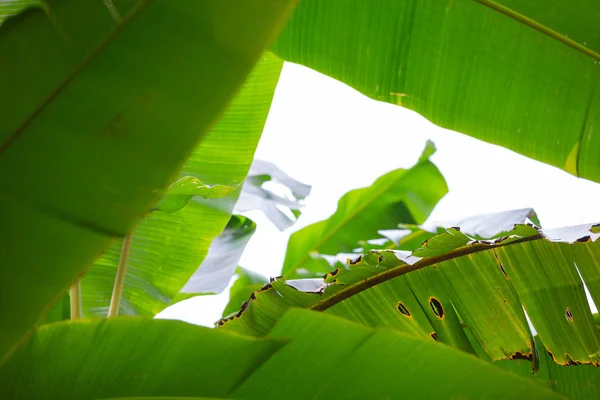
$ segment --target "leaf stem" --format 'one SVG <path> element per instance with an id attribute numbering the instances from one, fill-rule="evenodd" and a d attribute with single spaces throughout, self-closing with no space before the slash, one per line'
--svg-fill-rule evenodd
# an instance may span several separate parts
<path id="1" fill-rule="evenodd" d="M 70 303 L 70 318 L 73 320 L 82 318 L 82 311 L 81 290 L 80 279 L 77 279 L 70 287 L 69 291 Z"/>
<path id="2" fill-rule="evenodd" d="M 107 317 L 113 317 L 118 315 L 119 308 L 123 290 L 127 267 L 127 263 L 129 256 L 133 234 L 131 231 L 124 239 L 122 248 L 118 267 L 114 285 Z"/>

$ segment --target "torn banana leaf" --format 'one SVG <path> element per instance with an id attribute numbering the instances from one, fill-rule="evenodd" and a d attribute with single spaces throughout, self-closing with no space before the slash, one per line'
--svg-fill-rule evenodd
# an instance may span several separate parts
<path id="1" fill-rule="evenodd" d="M 254 291 L 259 289 L 270 281 L 264 276 L 242 267 L 237 267 L 235 281 L 230 290 L 229 297 L 229 301 L 224 310 L 222 315 L 225 317 L 238 312 L 243 302 L 247 300 L 249 295 Z"/>
<path id="2" fill-rule="evenodd" d="M 265 338 L 255 338 L 186 324 L 178 321 L 120 318 L 63 322 L 40 327 L 28 343 L 0 368 L 0 398 L 84 400 L 128 398 L 299 399 L 393 399 L 406 398 L 429 399 L 468 398 L 474 399 L 495 398 L 501 393 L 503 399 L 557 399 L 561 398 L 547 388 L 454 349 L 387 329 L 372 329 L 332 316 L 298 309 L 290 310 L 282 317 Z M 343 383 L 330 379 L 332 372 L 339 373 Z"/>
<path id="3" fill-rule="evenodd" d="M 473 349 L 465 336 L 462 323 L 469 328 L 478 344 L 492 361 L 520 357 L 531 359 L 535 371 L 539 362 L 537 352 L 549 351 L 553 361 L 561 365 L 584 364 L 600 365 L 600 336 L 588 305 L 580 273 L 595 301 L 600 300 L 600 241 L 596 240 L 600 235 L 591 231 L 592 225 L 543 230 L 529 225 L 517 225 L 507 235 L 493 240 L 475 240 L 454 227 L 428 240 L 421 249 L 412 252 L 392 251 L 371 251 L 319 279 L 289 280 L 278 278 L 253 293 L 237 314 L 219 321 L 221 328 L 260 336 L 266 334 L 288 307 L 300 307 L 332 313 L 371 326 L 385 326 L 428 339 L 439 341 L 472 353 Z M 524 311 L 525 309 L 544 344 L 545 349 L 536 349 Z"/>
<path id="4" fill-rule="evenodd" d="M 353 190 L 347 193 L 339 200 L 336 212 L 326 220 L 308 226 L 292 234 L 289 241 L 282 272 L 288 278 L 318 276 L 331 271 L 330 265 L 317 255 L 321 254 L 334 255 L 344 252 L 351 252 L 365 236 L 376 237 L 379 230 L 396 228 L 399 223 L 419 224 L 424 222 L 437 203 L 448 192 L 446 182 L 437 168 L 428 158 L 436 150 L 432 142 L 428 142 L 422 156 L 415 166 L 409 169 L 398 169 L 381 176 L 369 187 Z"/>
<path id="5" fill-rule="evenodd" d="M 301 209 L 304 205 L 303 201 L 310 193 L 311 187 L 292 178 L 274 164 L 263 160 L 254 160 L 243 186 L 242 191 L 234 209 L 234 213 L 241 213 L 252 210 L 260 210 L 281 232 L 294 224 L 301 214 Z M 285 192 L 283 196 L 275 192 Z"/>
<path id="6" fill-rule="evenodd" d="M 593 365 L 575 365 L 563 366 L 556 363 L 547 351 L 540 351 L 539 356 L 539 364 L 537 367 L 536 373 L 532 375 L 531 360 L 522 355 L 517 355 L 510 360 L 502 360 L 493 362 L 494 365 L 521 376 L 532 379 L 538 383 L 551 389 L 572 399 L 588 400 L 595 398 L 600 391 L 600 368 Z M 489 360 L 479 346 L 474 340 L 467 327 L 465 331 L 477 353 L 477 355 L 484 359 Z M 544 345 L 538 336 L 534 336 L 535 344 L 538 349 L 544 349 Z"/>
<path id="7" fill-rule="evenodd" d="M 505 235 L 513 229 L 516 224 L 525 224 L 532 223 L 541 228 L 538 216 L 532 208 L 524 208 L 474 216 L 451 222 L 442 222 L 436 223 L 436 228 L 428 230 L 418 225 L 399 224 L 399 229 L 387 230 L 381 230 L 377 232 L 388 240 L 376 243 L 377 239 L 364 242 L 362 251 L 390 249 L 399 250 L 417 250 L 423 242 L 438 234 L 444 233 L 445 229 L 453 227 L 460 227 L 460 231 L 473 238 L 487 240 Z"/>
<path id="8" fill-rule="evenodd" d="M 375 1 L 353 0 L 303 0 L 271 49 L 287 61 L 299 63 L 346 83 L 371 98 L 414 110 L 439 126 L 461 132 L 555 166 L 575 175 L 599 182 L 600 178 L 600 31 L 600 2 L 593 0 L 566 1 L 562 0 L 531 1 L 513 0 L 383 0 Z"/>

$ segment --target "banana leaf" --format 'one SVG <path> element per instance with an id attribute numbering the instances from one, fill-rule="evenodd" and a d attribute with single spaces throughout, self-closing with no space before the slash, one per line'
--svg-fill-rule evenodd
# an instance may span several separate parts
<path id="1" fill-rule="evenodd" d="M 382 0 L 374 1 L 352 0 L 303 0 L 271 49 L 286 60 L 307 66 L 341 81 L 372 98 L 414 110 L 436 124 L 512 150 L 584 178 L 600 182 L 600 31 L 600 2 L 593 0 L 562 1 L 474 0 Z"/>
<path id="2" fill-rule="evenodd" d="M 225 232 L 234 232 L 226 227 L 249 169 L 264 126 L 282 66 L 282 61 L 271 54 L 265 53 L 219 122 L 193 151 L 179 175 L 186 185 L 192 182 L 201 182 L 199 192 L 190 190 L 199 188 L 195 185 L 177 186 L 178 192 L 173 192 L 173 184 L 157 207 L 165 204 L 165 198 L 181 198 L 185 204 L 175 211 L 164 212 L 160 208 L 141 220 L 134 230 L 124 287 L 119 313 L 123 315 L 141 315 L 152 316 L 163 310 L 167 305 L 199 292 L 187 286 L 187 296 L 179 293 L 196 273 L 204 276 L 215 267 L 203 266 L 212 242 Z M 91 269 L 82 281 L 83 316 L 103 317 L 107 315 L 123 241 L 115 243 L 95 261 Z M 213 281 L 197 287 L 208 292 L 218 292 L 226 286 L 237 265 L 236 261 L 218 270 L 224 273 L 219 282 Z M 219 197 L 212 199 L 216 187 Z M 246 237 L 248 232 L 245 228 L 241 236 Z"/>
<path id="3" fill-rule="evenodd" d="M 308 226 L 294 233 L 290 237 L 282 271 L 287 277 L 305 277 L 314 276 L 331 271 L 330 265 L 317 255 L 321 254 L 332 255 L 342 252 L 349 252 L 359 246 L 359 241 L 366 236 L 373 237 L 377 236 L 379 230 L 396 228 L 399 223 L 409 223 L 416 224 L 424 222 L 437 203 L 448 191 L 446 183 L 438 168 L 428 159 L 435 151 L 434 143 L 428 142 L 418 163 L 408 170 L 398 169 L 381 176 L 369 187 L 353 190 L 347 193 L 339 200 L 336 212 L 326 220 Z"/>
<path id="4" fill-rule="evenodd" d="M 44 8 L 32 7 L 4 20 L 0 28 L 0 85 L 2 89 L 0 135 L 0 302 L 11 305 L 0 316 L 0 361 L 62 296 L 70 284 L 86 272 L 101 253 L 118 239 L 126 235 L 161 195 L 198 142 L 215 123 L 262 53 L 284 23 L 295 2 L 285 0 L 231 1 L 176 2 L 161 0 L 121 0 L 116 2 L 51 0 L 44 2 Z"/>
<path id="5" fill-rule="evenodd" d="M 499 394 L 508 399 L 561 399 L 549 389 L 471 356 L 442 345 L 387 329 L 372 329 L 331 316 L 302 310 L 290 310 L 272 329 L 267 338 L 255 338 L 190 325 L 176 321 L 118 317 L 101 321 L 61 322 L 40 327 L 29 342 L 0 368 L 0 397 L 28 399 L 45 398 L 75 399 L 144 398 L 297 399 L 323 399 L 352 398 L 356 399 L 411 398 L 443 399 L 452 398 L 496 398 Z M 345 379 L 339 383 L 336 375 Z"/>
<path id="6" fill-rule="evenodd" d="M 526 224 L 518 224 L 503 236 L 490 240 L 474 239 L 455 227 L 431 238 L 415 251 L 374 250 L 362 255 L 320 279 L 288 280 L 282 277 L 272 279 L 270 283 L 253 292 L 238 313 L 218 321 L 222 329 L 260 336 L 266 334 L 289 306 L 323 311 L 374 327 L 389 327 L 414 336 L 440 342 L 472 354 L 477 354 L 477 347 L 489 361 L 527 359 L 531 370 L 536 373 L 544 362 L 566 367 L 588 365 L 591 369 L 595 389 L 600 379 L 600 333 L 589 308 L 584 289 L 584 281 L 597 305 L 600 298 L 600 234 L 594 233 L 592 224 L 558 229 L 542 229 Z M 543 345 L 538 349 L 528 325 L 525 312 L 529 317 Z M 471 341 L 464 329 L 470 330 Z"/>

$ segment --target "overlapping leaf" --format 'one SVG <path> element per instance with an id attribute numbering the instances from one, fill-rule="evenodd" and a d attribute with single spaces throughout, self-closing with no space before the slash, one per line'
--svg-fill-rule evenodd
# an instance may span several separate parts
<path id="1" fill-rule="evenodd" d="M 507 399 L 544 399 L 561 398 L 542 386 L 448 347 L 388 330 L 368 328 L 330 316 L 301 310 L 290 310 L 273 328 L 267 338 L 255 338 L 189 325 L 176 321 L 117 318 L 101 321 L 66 322 L 40 327 L 29 343 L 0 368 L 0 397 L 28 399 L 44 398 L 77 399 L 92 399 L 138 397 L 150 398 L 201 397 L 239 399 L 320 399 L 354 398 L 358 399 L 409 398 L 445 399 L 452 397 L 469 398 L 491 398 L 500 395 Z M 333 370 L 344 376 L 344 384 L 324 378 L 331 376 Z"/>
<path id="2" fill-rule="evenodd" d="M 224 310 L 223 311 L 223 318 L 231 314 L 238 312 L 242 303 L 248 299 L 248 297 L 253 291 L 258 290 L 268 282 L 268 279 L 264 276 L 242 267 L 237 267 L 235 280 L 236 279 L 229 292 L 229 301 Z"/>
<path id="3" fill-rule="evenodd" d="M 234 273 L 245 248 L 256 229 L 256 224 L 248 218 L 241 216 L 233 215 L 224 230 L 212 243 L 209 249 L 208 254 L 198 269 L 186 283 L 181 292 L 182 295 L 189 296 L 202 293 L 207 294 L 215 294 L 220 293 L 226 288 Z"/>
<path id="4" fill-rule="evenodd" d="M 408 170 L 398 169 L 379 177 L 370 187 L 353 190 L 347 193 L 339 200 L 336 212 L 326 220 L 308 226 L 292 234 L 289 241 L 282 273 L 288 277 L 299 277 L 314 276 L 331 271 L 330 265 L 320 257 L 314 257 L 320 254 L 334 255 L 341 252 L 349 252 L 359 246 L 359 240 L 377 236 L 379 230 L 396 228 L 399 223 L 423 223 L 437 202 L 447 193 L 446 182 L 437 168 L 428 158 L 435 150 L 434 144 L 429 141 L 418 163 Z"/>
<path id="5" fill-rule="evenodd" d="M 2 312 L 0 320 L 0 359 L 37 322 L 42 320 L 46 311 L 116 238 L 125 236 L 159 197 L 198 141 L 217 120 L 264 50 L 284 22 L 295 2 L 286 0 L 232 1 L 177 2 L 161 0 L 122 0 L 117 2 L 48 0 L 43 10 L 34 7 L 4 21 L 0 27 L 0 85 L 2 89 L 0 137 L 0 302 L 13 305 Z M 214 162 L 222 154 L 214 154 L 204 162 Z M 224 216 L 221 227 L 215 220 L 215 229 L 221 230 L 228 218 Z M 227 183 L 217 177 L 202 182 Z M 170 295 L 161 291 L 163 301 Z"/>
<path id="6" fill-rule="evenodd" d="M 265 54 L 260 61 L 220 121 L 194 150 L 180 173 L 181 179 L 167 191 L 166 204 L 174 205 L 168 198 L 181 199 L 186 203 L 175 212 L 155 211 L 135 228 L 120 311 L 124 315 L 154 315 L 183 295 L 178 294 L 195 272 L 199 274 L 184 290 L 188 295 L 203 292 L 218 292 L 226 286 L 237 265 L 237 260 L 223 268 L 215 264 L 224 254 L 209 262 L 212 266 L 202 265 L 212 241 L 226 230 L 225 242 L 230 243 L 231 239 L 241 238 L 244 244 L 254 230 L 254 225 L 251 221 L 246 225 L 239 219 L 234 220 L 244 225 L 239 232 L 232 224 L 228 230 L 226 226 L 253 158 L 266 119 L 282 65 L 282 61 L 271 54 Z M 84 316 L 106 316 L 120 255 L 121 243 L 116 243 L 99 258 L 82 282 Z M 221 247 L 218 251 L 229 253 Z M 165 205 L 165 200 L 157 206 Z"/>
<path id="7" fill-rule="evenodd" d="M 382 0 L 374 2 L 359 0 L 303 0 L 274 46 L 274 51 L 286 60 L 302 64 L 346 83 L 372 98 L 412 109 L 437 124 L 510 149 L 594 181 L 600 181 L 600 42 L 600 2 L 593 0 L 570 2 L 551 0 L 543 2 L 508 0 L 459 0 L 451 1 L 429 0 Z"/>
<path id="8" fill-rule="evenodd" d="M 371 326 L 387 326 L 422 337 L 440 341 L 469 352 L 473 352 L 462 325 L 466 325 L 483 351 L 492 360 L 526 357 L 538 364 L 536 352 L 549 351 L 557 364 L 600 364 L 600 335 L 592 318 L 578 270 L 585 281 L 596 282 L 600 272 L 600 234 L 591 233 L 591 225 L 555 230 L 541 230 L 528 225 L 517 225 L 506 235 L 491 241 L 475 240 L 453 227 L 429 240 L 416 252 L 386 251 L 372 251 L 327 275 L 324 279 L 297 280 L 275 279 L 260 290 L 255 291 L 237 314 L 219 322 L 224 328 L 256 335 L 264 335 L 287 308 L 293 306 L 325 311 Z M 536 349 L 524 314 L 524 306 L 546 349 Z M 598 286 L 589 285 L 592 296 L 598 298 Z"/>
<path id="9" fill-rule="evenodd" d="M 261 160 L 254 160 L 251 166 L 247 178 L 244 182 L 243 188 L 235 207 L 234 212 L 240 213 L 252 210 L 260 210 L 279 230 L 283 231 L 293 225 L 301 214 L 304 199 L 310 194 L 311 186 L 300 182 L 286 174 L 273 163 Z M 287 192 L 283 195 L 277 193 L 273 190 Z"/>

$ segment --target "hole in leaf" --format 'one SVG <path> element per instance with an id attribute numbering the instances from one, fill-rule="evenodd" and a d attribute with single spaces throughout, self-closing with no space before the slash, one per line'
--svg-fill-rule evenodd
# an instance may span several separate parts
<path id="1" fill-rule="evenodd" d="M 571 321 L 573 320 L 573 316 L 571 310 L 568 308 L 567 308 L 565 313 L 565 317 L 569 320 Z"/>
<path id="2" fill-rule="evenodd" d="M 436 332 L 432 332 L 430 335 L 430 336 L 434 341 L 439 342 L 439 339 Z"/>
<path id="3" fill-rule="evenodd" d="M 444 314 L 444 310 L 439 300 L 434 297 L 431 297 L 429 303 L 431 308 L 433 312 L 438 318 L 443 319 Z"/>
<path id="4" fill-rule="evenodd" d="M 397 307 L 401 314 L 402 314 L 408 317 L 411 317 L 411 314 L 407 308 L 403 303 L 399 302 L 398 303 Z"/>

